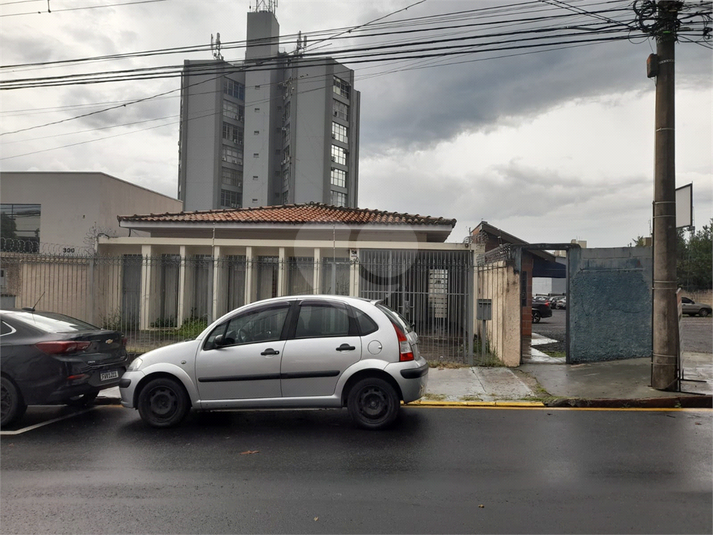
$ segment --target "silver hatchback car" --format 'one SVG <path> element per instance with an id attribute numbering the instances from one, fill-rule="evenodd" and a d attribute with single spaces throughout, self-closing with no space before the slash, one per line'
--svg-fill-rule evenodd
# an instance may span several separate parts
<path id="1" fill-rule="evenodd" d="M 346 406 L 352 418 L 360 427 L 378 429 L 392 425 L 398 414 L 400 404 L 415 401 L 425 394 L 429 364 L 419 355 L 417 334 L 403 318 L 379 302 L 350 297 L 310 295 L 283 297 L 261 301 L 236 309 L 214 322 L 195 339 L 155 349 L 135 359 L 120 380 L 121 404 L 128 408 L 137 408 L 142 419 L 153 427 L 169 427 L 179 424 L 191 409 L 340 408 Z"/>

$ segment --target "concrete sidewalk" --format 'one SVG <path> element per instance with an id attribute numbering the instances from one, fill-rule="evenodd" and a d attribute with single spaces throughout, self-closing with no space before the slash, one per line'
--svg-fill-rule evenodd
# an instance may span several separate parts
<path id="1" fill-rule="evenodd" d="M 693 381 L 681 381 L 681 392 L 664 392 L 650 388 L 651 359 L 645 358 L 570 365 L 562 363 L 562 359 L 528 362 L 515 369 L 499 367 L 430 368 L 427 393 L 418 403 L 423 405 L 506 405 L 591 406 L 621 406 L 669 407 L 680 406 L 711 407 L 713 392 L 713 353 L 684 353 L 682 357 L 683 377 Z M 119 388 L 115 387 L 101 391 L 98 403 L 119 403 Z"/>

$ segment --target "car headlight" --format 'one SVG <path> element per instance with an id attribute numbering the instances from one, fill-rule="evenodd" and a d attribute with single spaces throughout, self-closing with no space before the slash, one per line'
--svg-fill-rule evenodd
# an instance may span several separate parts
<path id="1" fill-rule="evenodd" d="M 135 371 L 139 370 L 143 363 L 142 359 L 140 357 L 136 357 L 131 363 L 127 369 L 127 371 Z"/>

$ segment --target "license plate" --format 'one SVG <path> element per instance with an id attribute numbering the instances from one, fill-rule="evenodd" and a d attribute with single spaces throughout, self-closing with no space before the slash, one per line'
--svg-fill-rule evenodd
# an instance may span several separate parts
<path id="1" fill-rule="evenodd" d="M 100 381 L 106 381 L 119 378 L 119 374 L 118 370 L 111 370 L 113 371 L 101 372 L 100 375 Z"/>

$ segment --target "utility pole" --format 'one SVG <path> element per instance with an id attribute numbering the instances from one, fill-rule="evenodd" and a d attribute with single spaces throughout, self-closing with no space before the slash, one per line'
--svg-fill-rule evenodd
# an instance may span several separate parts
<path id="1" fill-rule="evenodd" d="M 679 390 L 679 350 L 680 346 L 676 294 L 677 287 L 676 268 L 676 244 L 677 240 L 675 194 L 676 183 L 675 176 L 675 46 L 679 12 L 684 2 L 672 0 L 659 0 L 656 4 L 658 22 L 656 26 L 657 51 L 655 56 L 649 58 L 649 77 L 656 76 L 655 152 L 653 219 L 653 289 L 652 344 L 653 348 L 651 378 L 651 386 L 659 390 Z"/>

